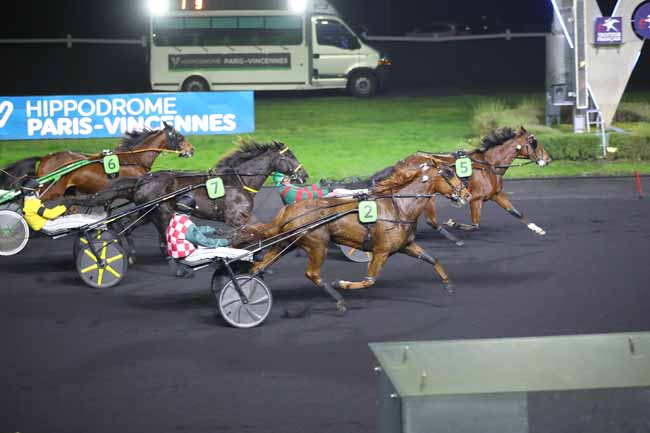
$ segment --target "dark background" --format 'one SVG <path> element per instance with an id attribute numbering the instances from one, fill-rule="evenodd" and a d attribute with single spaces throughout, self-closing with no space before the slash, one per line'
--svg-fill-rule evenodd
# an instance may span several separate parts
<path id="1" fill-rule="evenodd" d="M 427 43 L 373 43 L 377 47 L 389 53 L 394 60 L 393 75 L 395 88 L 426 87 L 449 93 L 470 92 L 490 93 L 511 91 L 543 92 L 545 83 L 545 44 L 543 38 L 525 39 Z M 147 60 L 147 49 L 140 46 L 100 45 L 73 45 L 70 49 L 63 45 L 0 45 L 0 54 L 4 60 L 0 82 L 0 94 L 9 95 L 138 92 L 150 91 Z M 331 0 L 349 24 L 367 26 L 370 35 L 401 35 L 418 26 L 433 21 L 452 21 L 473 23 L 485 16 L 487 21 L 499 28 L 508 28 L 515 32 L 547 32 L 553 15 L 550 0 L 507 1 L 457 0 L 416 1 L 412 0 Z M 73 37 L 138 38 L 147 34 L 147 14 L 144 1 L 122 0 L 98 1 L 60 0 L 55 2 L 8 2 L 6 13 L 13 18 L 0 28 L 0 38 L 61 38 L 70 33 Z M 629 84 L 630 89 L 650 89 L 650 51 L 647 44 Z M 206 0 L 206 6 L 239 7 L 259 0 Z M 615 1 L 599 1 L 604 14 L 609 14 Z"/>

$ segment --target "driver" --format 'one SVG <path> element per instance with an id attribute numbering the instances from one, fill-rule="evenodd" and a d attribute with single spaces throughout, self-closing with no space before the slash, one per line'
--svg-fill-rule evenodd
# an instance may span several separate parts
<path id="1" fill-rule="evenodd" d="M 22 184 L 21 189 L 24 197 L 23 208 L 24 217 L 30 227 L 35 231 L 42 231 L 46 233 L 52 233 L 61 232 L 69 229 L 81 227 L 85 225 L 90 224 L 105 218 L 105 215 L 72 214 L 66 216 L 62 216 L 68 209 L 63 205 L 58 205 L 52 208 L 45 207 L 39 197 L 38 192 L 40 188 L 39 182 L 33 179 L 28 179 Z"/>
<path id="2" fill-rule="evenodd" d="M 193 276 L 193 272 L 192 268 L 178 261 L 185 259 L 196 252 L 201 246 L 208 249 L 226 247 L 230 244 L 227 239 L 209 237 L 207 236 L 220 233 L 216 228 L 209 226 L 198 226 L 191 221 L 190 217 L 191 213 L 197 209 L 196 201 L 191 194 L 187 194 L 180 197 L 176 202 L 175 207 L 176 211 L 173 215 L 170 221 L 166 232 L 167 250 L 170 259 L 169 262 L 177 277 L 189 278 Z M 202 253 L 207 249 L 201 249 Z"/>
<path id="3" fill-rule="evenodd" d="M 351 198 L 356 194 L 361 193 L 368 193 L 368 189 L 352 190 L 341 188 L 336 188 L 331 191 L 316 184 L 303 187 L 296 186 L 290 183 L 290 177 L 278 172 L 274 172 L 272 179 L 276 186 L 285 205 L 292 204 L 296 202 L 317 197 L 328 197 Z"/>

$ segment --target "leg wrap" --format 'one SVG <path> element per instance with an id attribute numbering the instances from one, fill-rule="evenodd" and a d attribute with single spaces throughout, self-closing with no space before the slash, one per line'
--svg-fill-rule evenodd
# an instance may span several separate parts
<path id="1" fill-rule="evenodd" d="M 513 208 L 507 210 L 508 213 L 519 219 L 521 219 L 523 218 L 523 214 L 519 212 L 516 208 L 513 207 Z"/>
<path id="2" fill-rule="evenodd" d="M 343 301 L 343 298 L 341 294 L 335 289 L 330 285 L 326 283 L 325 283 L 321 286 L 323 286 L 324 290 L 338 302 Z"/>

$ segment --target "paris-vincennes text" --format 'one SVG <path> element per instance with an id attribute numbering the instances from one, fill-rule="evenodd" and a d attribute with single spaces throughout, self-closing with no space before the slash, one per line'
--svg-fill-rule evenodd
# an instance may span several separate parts
<path id="1" fill-rule="evenodd" d="M 188 114 L 179 114 L 176 105 L 176 97 L 169 97 L 156 97 L 97 99 L 57 99 L 26 101 L 27 132 L 29 136 L 53 137 L 67 135 L 89 136 L 95 131 L 104 130 L 113 135 L 126 131 L 145 128 L 154 129 L 162 128 L 164 122 L 171 124 L 178 130 L 187 134 L 208 134 L 217 132 L 226 133 L 237 129 L 237 119 L 234 113 Z"/>

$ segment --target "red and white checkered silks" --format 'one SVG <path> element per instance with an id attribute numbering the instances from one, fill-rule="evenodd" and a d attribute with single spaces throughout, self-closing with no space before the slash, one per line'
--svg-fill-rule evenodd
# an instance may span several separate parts
<path id="1" fill-rule="evenodd" d="M 195 245 L 184 239 L 189 227 L 194 223 L 185 215 L 180 215 L 175 213 L 169 223 L 166 234 L 168 254 L 173 258 L 180 259 L 187 257 L 196 250 Z"/>

